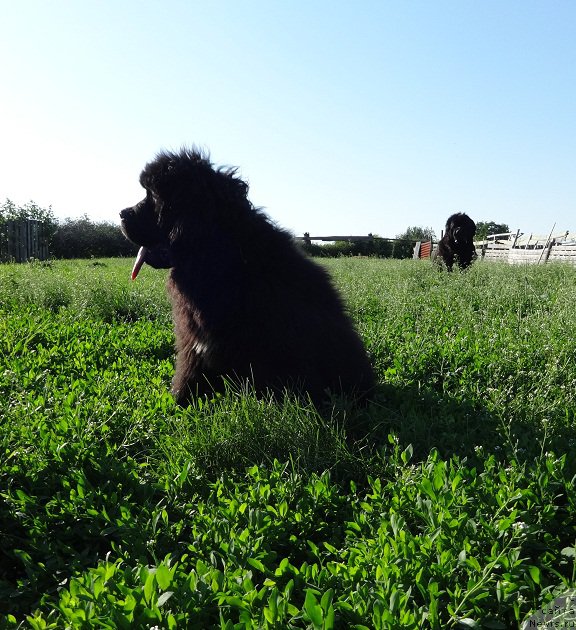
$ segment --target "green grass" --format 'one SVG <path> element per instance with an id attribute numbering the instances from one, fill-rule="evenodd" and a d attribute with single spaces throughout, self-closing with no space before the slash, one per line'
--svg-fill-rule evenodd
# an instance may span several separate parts
<path id="1" fill-rule="evenodd" d="M 76 261 L 0 266 L 0 627 L 63 628 L 516 628 L 534 611 L 576 586 L 576 463 L 573 455 L 576 442 L 576 268 L 558 265 L 520 267 L 478 263 L 465 274 L 444 274 L 425 262 L 340 258 L 323 262 L 340 288 L 376 367 L 380 384 L 372 403 L 361 411 L 340 400 L 327 415 L 293 398 L 275 403 L 232 388 L 226 394 L 178 409 L 168 392 L 173 368 L 173 332 L 164 286 L 166 274 L 146 268 L 135 283 L 129 282 L 129 260 Z"/>

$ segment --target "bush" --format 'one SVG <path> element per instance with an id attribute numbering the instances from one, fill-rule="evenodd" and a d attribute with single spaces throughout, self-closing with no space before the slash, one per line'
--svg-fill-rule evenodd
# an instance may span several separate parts
<path id="1" fill-rule="evenodd" d="M 94 222 L 85 214 L 82 218 L 75 219 L 67 218 L 57 226 L 51 245 L 51 253 L 56 258 L 80 258 L 130 256 L 136 253 L 137 247 L 126 239 L 118 226 L 108 222 Z"/>
<path id="2" fill-rule="evenodd" d="M 20 207 L 8 198 L 0 207 L 0 227 L 4 221 L 17 220 L 34 220 L 42 222 L 44 226 L 42 239 L 46 241 L 48 245 L 50 256 L 56 258 L 82 258 L 131 256 L 136 253 L 137 247 L 126 239 L 118 226 L 108 222 L 94 222 L 86 214 L 77 219 L 67 218 L 63 220 L 56 219 L 52 210 L 51 206 L 46 209 L 31 201 Z M 0 229 L 0 240 L 3 235 Z"/>

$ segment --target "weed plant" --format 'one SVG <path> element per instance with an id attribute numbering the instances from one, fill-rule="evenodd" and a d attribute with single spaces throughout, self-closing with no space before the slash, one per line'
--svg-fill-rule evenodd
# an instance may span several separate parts
<path id="1" fill-rule="evenodd" d="M 445 274 L 426 262 L 344 258 L 323 261 L 342 292 L 378 372 L 379 386 L 366 408 L 341 399 L 323 411 L 289 395 L 282 401 L 256 399 L 249 389 L 230 386 L 224 395 L 196 400 L 188 408 L 177 408 L 168 392 L 173 368 L 173 334 L 163 272 L 146 269 L 134 284 L 129 281 L 130 261 L 110 259 L 0 266 L 0 628 L 378 628 L 515 628 L 555 598 L 576 588 L 576 502 L 574 449 L 576 437 L 576 269 L 564 265 L 522 266 L 477 263 L 466 273 Z"/>

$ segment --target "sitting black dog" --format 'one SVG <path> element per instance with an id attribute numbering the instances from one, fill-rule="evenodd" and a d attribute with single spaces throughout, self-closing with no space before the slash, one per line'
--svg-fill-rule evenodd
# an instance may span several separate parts
<path id="1" fill-rule="evenodd" d="M 473 241 L 476 230 L 476 224 L 466 213 L 455 213 L 449 217 L 446 223 L 444 234 L 433 254 L 432 259 L 444 264 L 448 271 L 452 271 L 455 261 L 462 270 L 468 268 L 476 257 L 476 253 Z"/>
<path id="2" fill-rule="evenodd" d="M 140 181 L 147 195 L 139 204 L 120 212 L 122 228 L 128 239 L 141 246 L 132 274 L 133 280 L 145 263 L 157 268 L 170 268 L 168 290 L 171 299 L 175 329 L 177 357 L 172 389 L 178 402 L 184 404 L 192 397 L 223 389 L 226 380 L 251 383 L 259 394 L 268 391 L 280 393 L 290 388 L 308 394 L 315 403 L 324 402 L 328 392 L 362 397 L 371 391 L 375 383 L 374 373 L 360 338 L 325 270 L 303 255 L 289 234 L 280 229 L 247 199 L 248 185 L 236 176 L 234 169 L 215 169 L 207 156 L 195 150 L 184 150 L 178 153 L 162 152 L 141 172 Z"/>

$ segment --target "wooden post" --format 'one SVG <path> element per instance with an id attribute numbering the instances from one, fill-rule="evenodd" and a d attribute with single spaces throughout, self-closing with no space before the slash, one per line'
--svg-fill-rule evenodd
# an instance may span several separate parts
<path id="1" fill-rule="evenodd" d="M 550 254 L 552 248 L 555 243 L 555 239 L 551 239 L 547 245 L 545 249 L 545 252 L 544 257 L 542 262 L 545 263 L 548 261 Z M 543 252 L 544 254 L 544 249 Z"/>
<path id="2" fill-rule="evenodd" d="M 518 229 L 511 244 L 510 249 L 514 249 L 514 247 L 515 247 L 520 234 L 520 229 Z"/>
<path id="3" fill-rule="evenodd" d="M 548 249 L 548 252 L 543 262 L 545 263 L 547 260 L 550 252 L 549 249 L 549 245 L 556 223 L 554 223 L 547 240 L 546 245 L 543 249 L 538 261 L 538 263 L 540 263 L 542 259 L 545 249 Z"/>

